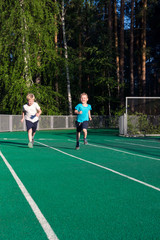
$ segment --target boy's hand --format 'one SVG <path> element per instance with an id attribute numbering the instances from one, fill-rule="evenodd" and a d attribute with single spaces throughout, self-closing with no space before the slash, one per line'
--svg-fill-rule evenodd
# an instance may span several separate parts
<path id="1" fill-rule="evenodd" d="M 37 118 L 38 117 L 41 115 L 42 111 L 41 108 L 36 114 Z"/>
<path id="2" fill-rule="evenodd" d="M 24 119 L 23 117 L 21 120 L 22 124 L 24 120 Z"/>
<path id="3" fill-rule="evenodd" d="M 89 117 L 90 122 L 92 119 L 92 117 Z"/>
<path id="4" fill-rule="evenodd" d="M 75 114 L 82 114 L 82 111 L 75 110 Z"/>

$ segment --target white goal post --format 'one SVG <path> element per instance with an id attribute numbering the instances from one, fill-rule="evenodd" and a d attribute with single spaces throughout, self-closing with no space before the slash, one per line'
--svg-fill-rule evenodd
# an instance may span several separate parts
<path id="1" fill-rule="evenodd" d="M 158 100 L 159 99 L 160 101 L 160 97 L 126 97 L 126 116 L 128 113 L 128 107 L 129 105 L 128 104 L 130 99 L 134 99 L 147 100 L 147 99 L 150 100 Z"/>

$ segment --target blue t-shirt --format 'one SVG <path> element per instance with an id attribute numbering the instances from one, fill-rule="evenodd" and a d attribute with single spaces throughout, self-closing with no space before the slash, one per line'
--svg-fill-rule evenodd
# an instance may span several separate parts
<path id="1" fill-rule="evenodd" d="M 77 121 L 80 122 L 89 121 L 89 114 L 88 113 L 91 109 L 92 111 L 91 105 L 88 104 L 86 107 L 81 104 L 83 103 L 78 104 L 75 108 L 77 111 L 78 109 L 78 112 L 82 111 L 82 114 L 78 114 L 77 117 Z"/>

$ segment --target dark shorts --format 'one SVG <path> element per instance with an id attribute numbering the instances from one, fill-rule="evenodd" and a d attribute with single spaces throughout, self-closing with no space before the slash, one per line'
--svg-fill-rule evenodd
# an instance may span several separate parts
<path id="1" fill-rule="evenodd" d="M 78 122 L 76 121 L 77 132 L 80 132 L 84 129 L 88 129 L 88 121 L 80 122 Z"/>
<path id="2" fill-rule="evenodd" d="M 38 121 L 37 121 L 33 123 L 30 121 L 26 120 L 26 123 L 27 133 L 29 129 L 32 129 L 32 133 L 36 132 L 37 128 Z"/>

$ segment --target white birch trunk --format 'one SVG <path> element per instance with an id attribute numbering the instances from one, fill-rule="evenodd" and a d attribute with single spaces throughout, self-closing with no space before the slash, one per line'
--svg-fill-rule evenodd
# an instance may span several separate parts
<path id="1" fill-rule="evenodd" d="M 70 80 L 69 72 L 68 59 L 67 41 L 66 40 L 65 25 L 65 19 L 64 4 L 64 0 L 62 0 L 62 22 L 63 38 L 64 43 L 65 55 L 65 63 L 66 69 L 67 85 L 67 92 L 68 96 L 69 110 L 69 115 L 72 115 L 72 99 L 71 95 Z"/>
<path id="2" fill-rule="evenodd" d="M 24 65 L 25 63 L 24 70 L 24 79 L 25 77 L 27 87 L 30 87 L 33 83 L 31 75 L 29 71 L 29 59 L 30 61 L 29 52 L 28 43 L 26 39 L 25 34 L 23 34 L 22 42 L 24 55 Z M 22 31 L 27 31 L 27 26 L 26 19 L 24 15 L 23 2 L 24 4 L 23 0 L 20 0 L 20 4 L 22 11 Z"/>

